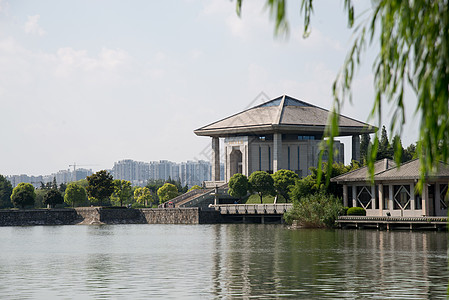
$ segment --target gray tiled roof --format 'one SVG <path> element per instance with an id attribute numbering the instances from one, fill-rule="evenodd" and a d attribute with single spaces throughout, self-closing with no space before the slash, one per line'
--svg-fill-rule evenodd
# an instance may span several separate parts
<path id="1" fill-rule="evenodd" d="M 380 173 L 375 176 L 375 180 L 383 181 L 384 180 L 395 180 L 420 179 L 420 163 L 419 159 L 414 159 L 414 160 L 401 164 L 399 168 L 393 168 Z M 449 165 L 442 162 L 440 162 L 438 169 L 439 170 L 435 172 L 431 172 L 425 177 L 430 178 L 436 178 L 434 177 L 443 178 L 449 178 Z"/>
<path id="2" fill-rule="evenodd" d="M 420 179 L 420 163 L 419 158 L 402 164 L 397 168 L 395 162 L 386 159 L 375 162 L 374 179 L 376 181 L 387 181 L 410 180 Z M 339 183 L 350 182 L 367 182 L 370 178 L 367 167 L 364 167 L 333 178 L 330 181 Z M 437 172 L 431 173 L 425 177 L 432 178 L 449 179 L 449 166 L 441 161 Z"/>
<path id="3" fill-rule="evenodd" d="M 369 170 L 367 166 L 355 170 L 335 177 L 330 180 L 333 182 L 341 183 L 346 182 L 366 182 L 370 180 Z M 388 159 L 384 159 L 378 161 L 374 163 L 374 175 L 376 179 L 376 175 L 390 168 L 395 168 L 396 166 L 395 161 Z"/>
<path id="4" fill-rule="evenodd" d="M 234 134 L 251 134 L 279 132 L 291 133 L 322 134 L 327 123 L 329 111 L 305 102 L 298 100 L 286 95 L 284 95 L 267 102 L 200 128 L 194 131 L 196 135 L 205 136 L 224 136 Z M 341 135 L 349 135 L 374 132 L 376 128 L 370 125 L 341 115 L 339 125 Z"/>

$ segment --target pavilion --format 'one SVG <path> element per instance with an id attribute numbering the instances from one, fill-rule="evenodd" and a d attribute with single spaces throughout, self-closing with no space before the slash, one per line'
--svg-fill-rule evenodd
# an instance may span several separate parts
<path id="1" fill-rule="evenodd" d="M 321 143 L 330 112 L 327 110 L 285 95 L 276 98 L 195 130 L 194 133 L 199 136 L 208 136 L 212 138 L 212 181 L 216 182 L 220 181 L 220 138 L 224 138 L 225 181 L 228 182 L 232 175 L 239 173 L 249 176 L 252 172 L 261 170 L 271 173 L 281 169 L 286 169 L 294 171 L 301 177 L 311 174 L 309 168 L 318 164 Z M 360 135 L 364 133 L 373 133 L 378 129 L 365 123 L 340 115 L 339 124 L 339 136 L 352 136 L 352 159 L 360 161 Z M 334 146 L 337 150 L 333 161 L 344 163 L 344 144 L 336 140 Z"/>
<path id="2" fill-rule="evenodd" d="M 438 170 L 425 176 L 425 181 L 423 185 L 422 191 L 418 191 L 417 184 L 420 178 L 420 161 L 417 159 L 404 163 L 398 168 L 392 160 L 386 159 L 375 162 L 374 166 L 374 181 L 370 182 L 370 176 L 366 166 L 333 178 L 330 181 L 343 185 L 343 205 L 350 207 L 363 207 L 366 211 L 366 216 L 422 217 L 420 216 L 447 216 L 449 199 L 448 195 L 449 165 L 440 162 Z"/>

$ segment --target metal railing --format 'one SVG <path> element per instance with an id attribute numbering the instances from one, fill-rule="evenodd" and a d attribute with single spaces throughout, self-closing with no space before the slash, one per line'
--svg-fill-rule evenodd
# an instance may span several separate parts
<path id="1" fill-rule="evenodd" d="M 211 205 L 210 207 L 218 211 L 222 214 L 283 214 L 294 206 L 290 203 L 286 203 L 284 204 L 227 204 Z"/>

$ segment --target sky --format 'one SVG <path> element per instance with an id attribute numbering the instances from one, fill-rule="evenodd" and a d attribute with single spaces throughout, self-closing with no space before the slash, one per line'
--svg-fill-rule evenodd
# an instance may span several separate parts
<path id="1" fill-rule="evenodd" d="M 303 20 L 300 14 L 300 1 L 290 1 L 288 7 L 289 37 L 275 36 L 273 22 L 263 0 L 244 1 L 241 19 L 235 13 L 235 1 L 223 0 L 134 1 L 102 0 L 14 0 L 0 0 L 0 175 L 47 175 L 68 168 L 72 163 L 96 170 L 113 168 L 113 163 L 126 158 L 140 161 L 169 160 L 177 162 L 209 158 L 211 138 L 195 136 L 193 130 L 267 100 L 285 94 L 327 109 L 332 107 L 331 87 L 351 44 L 353 33 L 347 26 L 342 1 L 329 0 L 316 1 L 311 34 L 307 39 L 303 38 Z M 377 120 L 368 120 L 374 97 L 372 64 L 376 53 L 376 43 L 367 53 L 353 83 L 353 103 L 345 102 L 341 114 L 375 125 Z M 414 113 L 417 101 L 410 92 L 406 94 L 406 124 L 402 138 L 404 147 L 416 141 L 419 123 Z M 370 9 L 364 1 L 357 1 L 356 14 L 358 22 L 365 20 Z M 389 126 L 390 108 L 385 106 L 383 124 Z M 345 138 L 347 163 L 351 155 L 350 138 Z"/>

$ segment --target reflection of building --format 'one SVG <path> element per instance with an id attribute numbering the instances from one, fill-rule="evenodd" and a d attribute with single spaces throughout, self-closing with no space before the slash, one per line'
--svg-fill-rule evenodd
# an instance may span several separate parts
<path id="1" fill-rule="evenodd" d="M 319 158 L 320 148 L 328 118 L 329 111 L 285 95 L 234 115 L 200 128 L 194 131 L 199 136 L 212 136 L 212 181 L 220 181 L 220 175 L 219 167 L 220 161 L 220 150 L 219 139 L 224 137 L 225 165 L 225 174 L 224 178 L 227 182 L 234 173 L 241 173 L 248 176 L 255 171 L 261 170 L 270 172 L 275 172 L 280 169 L 291 169 L 301 176 L 310 174 L 309 166 L 317 166 Z M 360 157 L 360 134 L 374 132 L 375 128 L 369 125 L 340 115 L 339 128 L 340 136 L 352 136 L 352 157 L 357 161 Z M 344 162 L 344 145 L 336 140 L 334 146 L 337 152 L 334 158 L 336 162 Z"/>
<path id="2" fill-rule="evenodd" d="M 367 216 L 384 216 L 388 214 L 392 216 L 419 217 L 422 216 L 447 216 L 448 210 L 448 193 L 449 165 L 440 163 L 438 173 L 427 176 L 423 185 L 422 193 L 418 192 L 416 185 L 420 177 L 420 165 L 419 158 L 403 164 L 398 169 L 392 160 L 385 159 L 375 163 L 374 176 L 374 184 L 369 183 L 369 176 L 367 166 L 336 177 L 330 180 L 343 185 L 343 200 L 345 206 L 354 206 L 362 207 L 366 209 Z"/>

